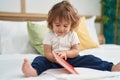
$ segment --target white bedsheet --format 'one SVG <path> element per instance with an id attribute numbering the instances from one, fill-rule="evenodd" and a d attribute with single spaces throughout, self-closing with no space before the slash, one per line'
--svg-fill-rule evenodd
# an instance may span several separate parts
<path id="1" fill-rule="evenodd" d="M 99 48 L 90 49 L 86 50 L 80 52 L 80 55 L 83 55 L 92 54 L 103 59 L 103 60 L 110 61 L 111 61 L 116 64 L 116 63 L 120 62 L 120 45 L 108 44 L 103 44 L 105 45 L 100 45 Z"/>
<path id="2" fill-rule="evenodd" d="M 76 68 L 79 72 L 80 74 L 79 75 L 71 74 L 65 74 L 64 71 L 64 69 L 51 69 L 44 72 L 40 76 L 36 77 L 32 77 L 28 78 L 24 77 L 23 72 L 22 74 L 21 68 L 23 61 L 23 60 L 26 56 L 30 61 L 32 61 L 34 57 L 39 56 L 36 54 L 22 54 L 18 53 L 20 54 L 14 54 L 10 55 L 8 54 L 0 55 L 0 80 L 120 80 L 120 72 L 114 72 L 102 71 L 96 70 L 85 68 Z M 101 58 L 104 60 L 111 61 L 116 64 L 117 63 L 120 61 L 120 46 L 114 45 L 100 45 L 100 47 L 99 48 L 86 50 L 80 52 L 80 55 L 92 54 Z M 63 72 L 61 72 L 62 70 Z"/>

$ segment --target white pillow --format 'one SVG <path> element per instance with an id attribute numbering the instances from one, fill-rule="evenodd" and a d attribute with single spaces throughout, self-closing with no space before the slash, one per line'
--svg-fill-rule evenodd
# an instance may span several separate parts
<path id="1" fill-rule="evenodd" d="M 93 40 L 99 45 L 99 42 L 96 30 L 95 26 L 95 22 L 96 16 L 93 16 L 93 17 L 86 19 L 86 23 L 88 31 Z"/>
<path id="2" fill-rule="evenodd" d="M 1 53 L 1 48 L 2 50 L 1 45 L 1 32 L 0 35 L 0 55 Z"/>
<path id="3" fill-rule="evenodd" d="M 0 28 L 0 55 L 1 53 L 1 26 Z M 1 25 L 1 20 L 0 22 L 0 27 Z"/>
<path id="4" fill-rule="evenodd" d="M 0 25 L 1 33 L 0 32 L 1 36 L 1 49 L 2 47 L 1 52 L 2 54 L 6 54 L 11 53 L 9 54 L 18 53 L 26 53 L 24 54 L 30 53 L 34 53 L 35 51 L 34 49 L 30 44 L 28 36 L 27 27 L 27 22 L 19 22 L 15 21 L 17 22 L 13 21 L 1 21 L 0 23 L 1 27 Z"/>

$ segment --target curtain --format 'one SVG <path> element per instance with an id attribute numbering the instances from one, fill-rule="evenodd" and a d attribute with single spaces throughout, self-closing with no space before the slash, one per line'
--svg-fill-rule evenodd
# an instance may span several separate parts
<path id="1" fill-rule="evenodd" d="M 120 44 L 120 0 L 101 0 L 102 6 L 102 15 L 103 23 L 102 21 L 103 25 L 103 34 L 105 38 L 106 42 L 106 44 L 115 44 L 113 43 L 118 44 Z"/>

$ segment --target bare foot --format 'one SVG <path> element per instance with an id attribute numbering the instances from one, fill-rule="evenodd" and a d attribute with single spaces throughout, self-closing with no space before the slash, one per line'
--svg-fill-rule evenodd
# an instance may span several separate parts
<path id="1" fill-rule="evenodd" d="M 120 71 L 120 62 L 118 63 L 112 67 L 112 71 Z"/>
<path id="2" fill-rule="evenodd" d="M 30 62 L 26 59 L 24 59 L 24 62 L 22 66 L 22 71 L 26 77 L 34 77 L 38 76 L 36 70 L 31 66 Z"/>

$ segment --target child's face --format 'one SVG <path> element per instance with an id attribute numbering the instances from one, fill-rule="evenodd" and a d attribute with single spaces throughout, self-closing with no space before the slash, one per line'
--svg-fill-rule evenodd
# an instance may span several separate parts
<path id="1" fill-rule="evenodd" d="M 71 22 L 70 22 L 63 20 L 60 22 L 59 19 L 54 22 L 53 23 L 53 30 L 58 36 L 62 36 L 66 34 L 70 31 L 71 26 Z"/>

